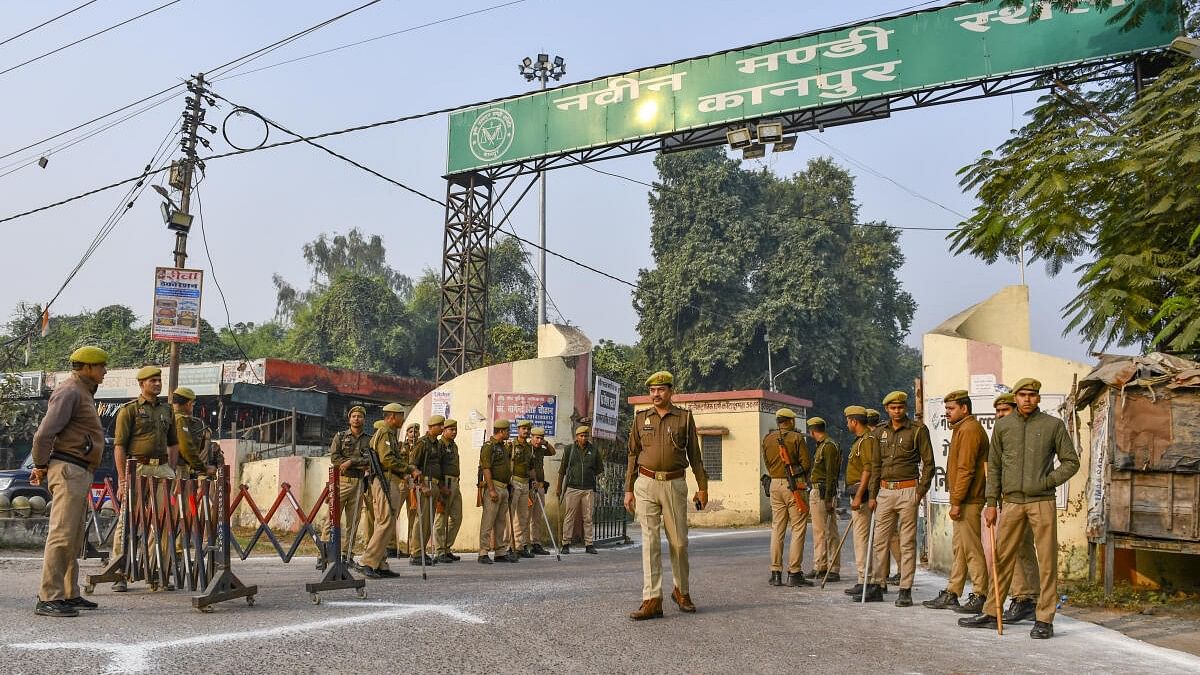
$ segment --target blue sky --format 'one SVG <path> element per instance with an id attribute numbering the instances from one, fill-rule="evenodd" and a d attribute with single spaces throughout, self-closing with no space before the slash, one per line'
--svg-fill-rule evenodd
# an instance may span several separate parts
<path id="1" fill-rule="evenodd" d="M 799 33 L 908 8 L 914 0 L 746 4 L 729 1 L 572 3 L 529 1 L 275 68 L 216 81 L 214 90 L 303 134 L 324 131 L 517 93 L 530 88 L 513 67 L 522 57 L 542 51 L 566 57 L 571 82 Z M 308 282 L 299 247 L 322 232 L 360 229 L 383 235 L 393 266 L 413 276 L 440 265 L 443 210 L 303 144 L 212 162 L 199 189 L 209 246 L 235 322 L 268 320 L 274 312 L 273 273 L 301 286 Z M 0 77 L 0 155 L 153 92 L 362 3 L 356 2 L 185 0 L 167 9 Z M 889 119 L 826 130 L 818 139 L 872 168 L 869 173 L 811 137 L 802 135 L 795 152 L 768 155 L 764 162 L 780 175 L 798 171 L 812 156 L 831 155 L 856 175 L 862 217 L 904 226 L 952 227 L 975 203 L 957 187 L 956 171 L 1001 143 L 1037 99 L 1034 93 L 897 113 Z M 647 188 L 577 167 L 551 172 L 548 190 L 548 246 L 629 280 L 650 263 Z M 182 95 L 108 131 L 51 156 L 47 168 L 26 167 L 0 179 L 0 218 L 139 172 L 183 109 Z M 0 310 L 51 296 L 122 195 L 115 190 L 1 226 L 5 253 L 0 268 Z M 155 194 L 144 194 L 55 305 L 59 314 L 124 302 L 144 316 L 150 307 L 153 266 L 171 264 L 172 239 L 162 225 Z M 919 303 L 910 343 L 949 316 L 1020 278 L 1018 267 L 950 255 L 942 233 L 906 231 L 901 240 L 907 259 L 898 276 Z M 444 197 L 446 117 L 437 117 L 330 139 L 328 146 L 438 198 Z M 594 339 L 637 340 L 629 288 L 551 258 L 548 267 L 552 313 L 582 327 Z M 499 4 L 500 0 L 411 3 L 387 0 L 259 59 L 236 74 L 332 47 Z M 101 1 L 0 48 L 0 70 L 162 3 Z M 1048 278 L 1037 263 L 1026 270 L 1033 304 L 1033 348 L 1064 357 L 1090 360 L 1078 337 L 1061 335 L 1060 309 L 1076 293 L 1076 274 Z M 0 4 L 0 40 L 79 4 L 77 0 Z M 605 161 L 598 168 L 650 182 L 654 177 L 650 155 Z M 536 200 L 530 196 L 511 220 L 522 237 L 537 240 Z M 203 315 L 216 326 L 226 323 L 212 280 L 208 281 Z M 189 266 L 210 269 L 197 227 L 189 243 Z M 262 130 L 234 119 L 230 137 L 240 145 Z M 48 149 L 54 142 L 0 161 L 0 173 L 13 161 Z M 210 111 L 207 121 L 220 126 L 230 107 Z M 214 152 L 229 150 L 219 133 L 212 139 Z"/>

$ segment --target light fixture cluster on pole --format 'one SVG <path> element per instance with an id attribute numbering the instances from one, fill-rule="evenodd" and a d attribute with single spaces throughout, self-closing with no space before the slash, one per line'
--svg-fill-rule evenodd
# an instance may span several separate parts
<path id="1" fill-rule="evenodd" d="M 547 298 L 546 283 L 546 181 L 544 170 L 540 173 L 539 198 L 539 272 L 537 294 L 537 325 L 547 324 L 546 302 Z M 518 72 L 529 82 L 538 80 L 541 90 L 545 90 L 550 79 L 558 81 L 566 74 L 565 58 L 558 56 L 551 57 L 545 53 L 539 53 L 536 60 L 527 56 L 518 63 Z"/>
<path id="2" fill-rule="evenodd" d="M 781 152 L 793 150 L 796 145 L 796 135 L 784 136 L 784 123 L 777 121 L 767 121 L 752 125 L 736 127 L 727 131 L 726 136 L 730 147 L 735 150 L 742 150 L 743 159 L 755 159 L 765 157 L 767 145 L 771 145 L 774 152 Z"/>

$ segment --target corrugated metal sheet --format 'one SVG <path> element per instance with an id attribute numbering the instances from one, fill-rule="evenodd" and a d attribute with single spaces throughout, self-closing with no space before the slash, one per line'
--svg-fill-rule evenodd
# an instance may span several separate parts
<path id="1" fill-rule="evenodd" d="M 346 396 L 370 399 L 383 402 L 396 402 L 412 404 L 434 388 L 434 383 L 423 379 L 328 368 L 322 366 L 267 358 L 265 366 L 265 383 L 270 386 L 303 389 L 313 389 Z"/>
<path id="2" fill-rule="evenodd" d="M 233 402 L 290 412 L 294 409 L 298 414 L 320 417 L 326 417 L 328 408 L 328 395 L 322 392 L 307 391 L 244 383 L 234 383 L 231 398 Z"/>

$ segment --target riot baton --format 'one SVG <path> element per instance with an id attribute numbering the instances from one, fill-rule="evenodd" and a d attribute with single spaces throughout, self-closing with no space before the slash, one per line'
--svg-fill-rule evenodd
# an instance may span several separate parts
<path id="1" fill-rule="evenodd" d="M 417 503 L 417 512 L 418 528 L 421 539 L 419 548 L 420 552 L 422 579 L 427 580 L 426 560 L 425 539 L 425 534 L 419 490 L 419 482 L 415 481 L 412 489 Z"/>
<path id="2" fill-rule="evenodd" d="M 434 498 L 433 494 L 434 490 L 431 478 L 427 478 L 427 485 L 429 489 L 427 500 L 428 515 L 430 522 L 429 532 L 427 538 L 428 542 L 433 544 L 436 549 L 435 525 L 435 515 Z M 436 563 L 436 559 L 433 561 Z"/>
<path id="3" fill-rule="evenodd" d="M 862 594 L 860 604 L 865 604 L 866 601 L 867 589 L 870 584 L 871 567 L 874 555 L 873 550 L 875 514 L 875 510 L 872 510 L 869 523 L 869 532 L 867 550 L 867 558 L 863 583 Z"/>
<path id="4" fill-rule="evenodd" d="M 832 560 L 840 561 L 840 554 L 847 536 L 852 528 L 850 524 L 848 524 L 840 539 Z M 827 565 L 827 570 L 822 580 L 820 588 L 824 589 L 830 572 Z"/>
<path id="5" fill-rule="evenodd" d="M 557 545 L 553 536 L 553 532 L 546 512 L 544 499 L 540 490 L 535 492 L 539 502 L 542 515 L 547 528 L 547 532 L 551 540 L 552 546 L 555 550 L 556 559 L 561 563 L 561 556 Z"/>
<path id="6" fill-rule="evenodd" d="M 993 589 L 992 593 L 995 599 L 997 618 L 997 628 L 999 636 L 1003 636 L 1003 599 L 999 593 L 998 574 L 998 551 L 996 546 L 995 529 L 995 525 L 991 523 L 988 527 L 992 552 L 992 579 Z"/>

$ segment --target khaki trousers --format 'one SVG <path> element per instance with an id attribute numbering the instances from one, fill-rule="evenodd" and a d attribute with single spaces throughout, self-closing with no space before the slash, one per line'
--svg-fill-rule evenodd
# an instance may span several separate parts
<path id="1" fill-rule="evenodd" d="M 791 537 L 788 559 L 788 573 L 797 573 L 801 572 L 804 543 L 810 514 L 801 514 L 795 504 L 786 479 L 772 478 L 770 484 L 770 499 L 772 514 L 772 534 L 770 550 L 770 571 L 775 572 L 782 571 L 782 561 L 785 535 L 790 525 Z"/>
<path id="2" fill-rule="evenodd" d="M 899 564 L 901 579 L 899 585 L 900 589 L 911 589 L 914 581 L 916 564 L 916 541 L 918 500 L 916 487 L 893 489 L 881 487 L 877 496 L 877 508 L 875 516 L 874 545 L 874 555 L 872 565 L 872 583 L 885 585 L 888 574 L 890 537 L 898 521 L 900 530 L 900 551 Z"/>
<path id="3" fill-rule="evenodd" d="M 393 544 L 398 552 L 408 553 L 409 528 L 410 520 L 406 515 L 407 511 L 405 507 L 407 497 L 406 482 L 402 479 L 390 476 L 389 480 L 392 502 L 395 507 L 393 530 L 394 530 L 394 539 Z"/>
<path id="4" fill-rule="evenodd" d="M 360 479 L 341 475 L 338 484 L 338 496 L 341 512 L 341 535 L 342 553 L 344 557 L 352 548 L 353 543 L 349 541 L 349 523 L 357 513 L 361 518 L 361 509 L 358 504 L 363 500 L 360 490 Z M 322 531 L 322 540 L 329 543 L 331 536 L 332 522 L 327 520 Z"/>
<path id="5" fill-rule="evenodd" d="M 1017 556 L 1026 532 L 1032 529 L 1039 574 L 1039 588 L 1036 610 L 1036 620 L 1048 623 L 1053 623 L 1057 601 L 1057 525 L 1055 503 L 1053 499 L 1028 503 L 1005 503 L 999 519 L 996 561 L 998 589 L 995 589 L 1002 601 L 1008 593 L 1013 576 Z M 986 603 L 985 612 L 991 616 L 995 616 L 995 603 Z"/>
<path id="6" fill-rule="evenodd" d="M 688 530 L 686 509 L 688 501 L 686 479 L 682 477 L 669 481 L 660 481 L 638 475 L 634 480 L 635 510 L 642 533 L 643 600 L 662 599 L 662 574 L 661 535 L 665 528 L 675 586 L 683 594 L 689 594 Z"/>
<path id="7" fill-rule="evenodd" d="M 870 530 L 870 512 L 865 503 L 857 510 L 852 510 L 850 525 L 852 532 L 855 555 L 855 563 L 857 571 L 857 583 L 865 583 L 864 578 L 866 562 L 870 553 L 868 549 Z"/>
<path id="8" fill-rule="evenodd" d="M 481 519 L 479 541 L 479 556 L 486 556 L 491 545 L 496 555 L 503 556 L 509 552 L 509 532 L 508 505 L 509 495 L 506 483 L 492 481 L 499 501 L 492 501 L 486 486 L 483 495 L 483 514 Z"/>
<path id="9" fill-rule="evenodd" d="M 157 465 L 145 464 L 138 464 L 135 475 L 169 479 L 176 478 L 176 472 L 166 463 Z M 118 517 L 113 536 L 111 554 L 113 558 L 120 556 L 124 550 L 124 539 L 125 523 L 124 518 Z M 165 485 L 155 486 L 158 503 L 159 514 L 167 507 L 168 502 L 166 498 L 171 488 Z M 168 545 L 164 536 L 162 548 L 165 560 L 170 557 Z M 153 547 L 148 546 L 148 551 L 153 550 Z M 122 494 L 121 498 L 125 499 L 127 495 Z M 130 514 L 131 521 L 134 515 Z"/>
<path id="10" fill-rule="evenodd" d="M 431 501 L 436 505 L 436 496 L 431 500 L 429 494 L 422 493 L 419 488 L 416 495 L 419 502 L 419 509 L 408 508 L 409 532 L 408 549 L 411 555 L 418 556 L 423 550 L 427 556 L 432 551 L 433 536 L 432 530 L 433 518 L 433 511 L 435 507 L 431 506 Z M 438 490 L 439 485 L 435 483 L 431 489 L 435 491 Z"/>
<path id="11" fill-rule="evenodd" d="M 437 514 L 435 532 L 438 553 L 449 554 L 456 540 L 462 521 L 462 496 L 459 478 L 453 477 L 446 477 L 446 484 L 449 489 L 449 495 L 443 498 L 444 505 L 441 513 Z"/>
<path id="12" fill-rule="evenodd" d="M 1032 528 L 1027 528 L 1017 552 L 1011 588 L 1011 595 L 1014 599 L 1031 600 L 1039 596 L 1039 569 L 1035 549 Z"/>
<path id="13" fill-rule="evenodd" d="M 972 584 L 972 592 L 981 596 L 987 596 L 989 592 L 989 582 L 988 569 L 984 553 L 981 531 L 982 503 L 963 503 L 960 509 L 961 520 L 953 521 L 952 545 L 953 561 L 947 587 L 948 592 L 961 596 L 969 573 Z"/>
<path id="14" fill-rule="evenodd" d="M 53 505 L 50 516 L 48 536 L 45 543 L 42 575 L 38 598 L 43 601 L 61 600 L 80 597 L 77 558 L 81 551 L 86 533 L 84 523 L 92 473 L 86 469 L 67 462 L 52 459 L 47 468 L 46 483 Z"/>
<path id="15" fill-rule="evenodd" d="M 897 573 L 899 573 L 900 549 L 900 540 L 898 522 L 897 520 L 897 527 L 893 529 L 891 536 L 888 542 L 888 549 L 884 567 L 890 572 L 893 561 L 896 567 Z"/>
<path id="16" fill-rule="evenodd" d="M 809 502 L 813 527 L 813 545 L 814 551 L 813 570 L 828 571 L 840 574 L 840 558 L 836 554 L 839 536 L 837 526 L 836 507 L 828 508 L 825 501 L 821 500 L 819 491 L 813 488 Z"/>
<path id="17" fill-rule="evenodd" d="M 370 499 L 368 503 L 375 525 L 369 537 L 367 544 L 360 561 L 363 566 L 379 569 L 387 569 L 386 556 L 388 542 L 393 532 L 394 518 L 381 481 L 373 478 L 369 483 L 369 489 Z"/>
<path id="18" fill-rule="evenodd" d="M 543 506 L 545 498 L 544 494 L 531 494 L 533 500 L 530 517 L 533 534 L 533 543 L 540 545 L 544 545 L 549 543 L 549 531 L 546 524 L 548 519 Z"/>
<path id="19" fill-rule="evenodd" d="M 593 523 L 594 491 L 567 487 L 563 496 L 564 516 L 564 524 L 563 541 L 564 545 L 582 540 L 585 545 L 593 545 Z M 580 516 L 582 516 L 582 533 L 576 531 L 575 526 Z"/>
<path id="20" fill-rule="evenodd" d="M 521 551 L 530 544 L 530 516 L 531 510 L 529 504 L 530 491 L 527 479 L 514 479 L 510 482 L 511 488 L 510 501 L 514 524 L 514 535 L 516 547 Z"/>

